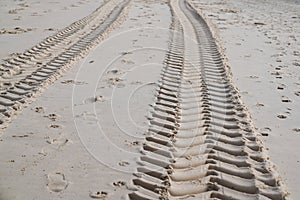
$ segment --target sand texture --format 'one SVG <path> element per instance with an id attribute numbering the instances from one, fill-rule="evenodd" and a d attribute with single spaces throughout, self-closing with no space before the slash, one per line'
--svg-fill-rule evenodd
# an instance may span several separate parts
<path id="1" fill-rule="evenodd" d="M 81 0 L 59 1 L 35 1 L 31 0 L 13 1 L 3 0 L 0 4 L 0 41 L 1 45 L 0 60 L 0 200 L 43 199 L 130 199 L 134 200 L 151 199 L 200 199 L 247 200 L 268 199 L 273 200 L 298 199 L 299 151 L 299 120 L 300 116 L 299 97 L 299 39 L 300 25 L 297 1 L 260 2 L 233 0 L 224 1 L 220 0 L 113 0 L 99 1 Z"/>

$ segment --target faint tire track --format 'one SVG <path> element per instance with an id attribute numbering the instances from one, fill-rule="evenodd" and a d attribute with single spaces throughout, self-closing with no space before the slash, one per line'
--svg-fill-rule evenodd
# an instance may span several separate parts
<path id="1" fill-rule="evenodd" d="M 285 194 L 282 190 L 279 180 L 262 151 L 262 147 L 257 139 L 249 117 L 229 77 L 214 39 L 209 28 L 203 19 L 186 1 L 172 0 L 170 4 L 173 17 L 171 41 L 156 96 L 150 121 L 150 126 L 141 151 L 141 155 L 138 162 L 139 166 L 132 181 L 137 190 L 129 194 L 129 199 L 221 199 L 225 200 L 234 199 L 252 200 L 261 199 L 267 199 L 280 200 L 285 199 Z"/>
<path id="2" fill-rule="evenodd" d="M 8 59 L 0 66 L 0 128 L 4 129 L 18 110 L 22 108 L 25 103 L 29 102 L 32 97 L 46 85 L 53 82 L 77 60 L 86 55 L 91 48 L 97 44 L 119 23 L 123 20 L 127 6 L 130 0 L 112 0 L 105 3 L 88 16 L 71 24 L 71 25 L 60 31 L 56 34 L 47 38 L 42 42 L 21 54 Z"/>

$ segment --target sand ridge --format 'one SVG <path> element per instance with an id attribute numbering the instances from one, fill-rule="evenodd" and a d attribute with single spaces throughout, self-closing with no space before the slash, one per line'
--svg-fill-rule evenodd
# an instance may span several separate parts
<path id="1" fill-rule="evenodd" d="M 0 139 L 1 162 L 0 198 L 9 199 L 62 199 L 247 199 L 287 199 L 287 193 L 275 168 L 265 151 L 265 145 L 260 141 L 247 107 L 243 103 L 231 72 L 225 51 L 215 33 L 217 26 L 212 29 L 212 24 L 203 17 L 196 1 L 128 0 L 130 1 L 108 0 L 88 16 L 74 23 L 21 54 L 15 53 L 2 64 L 0 105 L 3 133 Z M 290 105 L 295 103 L 295 99 L 286 93 L 279 98 L 282 103 Z M 31 6 L 23 3 L 20 10 L 11 10 L 9 15 L 17 15 L 26 11 Z M 286 120 L 292 115 L 287 113 L 279 113 L 275 116 L 280 120 Z M 220 12 L 235 15 L 236 10 L 223 7 Z M 251 24 L 256 27 L 264 27 L 265 23 L 258 20 Z M 269 136 L 272 130 L 266 126 L 261 135 Z M 250 73 L 249 78 L 258 81 L 261 75 Z M 280 91 L 285 91 L 286 85 L 278 85 Z M 17 36 L 17 34 L 4 34 L 5 37 Z M 217 19 L 225 26 L 224 18 Z M 225 2 L 217 2 L 217 6 L 223 6 Z M 264 107 L 263 103 L 257 103 L 257 107 Z M 275 77 L 282 77 L 280 73 L 275 73 Z M 80 1 L 73 8 L 84 2 Z"/>
<path id="2" fill-rule="evenodd" d="M 1 173 L 5 174 L 0 182 L 1 197 L 11 199 L 39 199 L 40 195 L 45 199 L 91 199 L 95 198 L 112 199 L 121 199 L 127 196 L 131 173 L 125 172 L 135 167 L 135 160 L 143 133 L 147 123 L 146 119 L 148 104 L 152 104 L 153 94 L 167 47 L 168 37 L 168 27 L 170 20 L 167 10 L 167 5 L 158 0 L 146 5 L 141 1 L 134 1 L 128 5 L 128 14 L 119 28 L 114 28 L 107 38 L 96 47 L 92 49 L 86 59 L 80 61 L 61 77 L 51 85 L 19 114 L 15 121 L 8 126 L 1 139 L 1 151 L 4 155 L 1 159 Z M 104 148 L 102 152 L 96 152 L 98 156 L 108 156 L 111 162 L 105 163 L 109 168 L 96 159 L 87 150 L 80 139 L 78 134 L 91 138 L 94 131 L 97 137 L 91 139 L 96 142 L 96 147 Z M 111 103 L 117 105 L 114 111 L 120 126 L 132 135 L 127 137 L 118 127 L 112 116 Z M 127 114 L 126 109 L 128 99 L 132 119 L 139 127 L 127 120 Z M 115 144 L 119 148 L 116 154 L 110 154 L 110 150 L 102 147 L 108 147 L 112 149 L 110 142 Z M 100 123 L 109 141 L 102 139 L 101 130 L 97 129 L 97 123 Z M 115 57 L 121 57 L 110 68 L 106 68 L 107 64 Z M 76 129 L 74 120 L 78 121 L 82 129 Z M 148 24 L 146 31 L 142 28 L 140 24 Z M 11 148 L 12 143 L 17 144 L 19 148 Z M 128 157 L 122 156 L 124 152 L 130 152 Z M 96 107 L 96 113 L 91 112 L 90 108 Z M 29 180 L 32 184 L 27 184 Z M 8 162 L 12 160 L 17 162 Z"/>
<path id="3" fill-rule="evenodd" d="M 85 55 L 91 48 L 104 39 L 106 34 L 116 25 L 118 20 L 122 19 L 122 12 L 128 1 L 126 1 L 121 4 L 117 1 L 109 1 L 94 12 L 88 16 L 72 24 L 68 27 L 54 35 L 47 38 L 42 42 L 21 54 L 5 60 L 5 63 L 1 64 L 1 79 L 0 77 L 1 90 L 0 105 L 7 107 L 2 109 L 1 118 L 1 125 L 3 130 L 6 126 L 5 123 L 9 123 L 17 111 L 21 109 L 23 104 L 27 103 L 34 96 L 36 92 L 41 90 L 52 82 L 53 82 L 77 60 Z"/>
<path id="4" fill-rule="evenodd" d="M 257 199 L 257 197 L 271 199 L 285 199 L 286 194 L 282 191 L 279 180 L 264 155 L 245 109 L 241 103 L 238 94 L 227 75 L 226 69 L 224 68 L 220 54 L 209 29 L 205 22 L 190 5 L 183 1 L 171 1 L 170 5 L 173 12 L 173 36 L 166 62 L 161 78 L 161 84 L 158 90 L 148 133 L 146 140 L 142 148 L 142 154 L 133 183 L 137 186 L 137 191 L 129 195 L 130 199 L 163 199 L 184 198 L 207 199 L 211 198 L 226 199 Z"/>
<path id="5" fill-rule="evenodd" d="M 239 89 L 241 97 L 246 105 L 248 109 L 260 138 L 264 143 L 264 149 L 268 151 L 268 155 L 280 174 L 282 179 L 289 191 L 291 200 L 299 198 L 296 185 L 299 185 L 298 179 L 294 176 L 299 172 L 299 149 L 295 142 L 299 140 L 298 128 L 299 108 L 298 110 L 299 99 L 297 95 L 299 88 L 297 67 L 299 47 L 299 30 L 300 26 L 298 18 L 299 3 L 292 1 L 267 1 L 259 2 L 248 0 L 250 1 L 189 1 L 196 9 L 205 18 L 222 47 L 224 56 L 228 65 L 231 69 L 233 82 Z"/>

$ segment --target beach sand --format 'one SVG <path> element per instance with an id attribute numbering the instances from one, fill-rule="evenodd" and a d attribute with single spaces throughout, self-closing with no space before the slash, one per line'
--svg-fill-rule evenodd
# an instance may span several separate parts
<path id="1" fill-rule="evenodd" d="M 248 109 L 252 117 L 257 132 L 261 134 L 260 140 L 263 140 L 271 160 L 275 165 L 282 178 L 286 184 L 291 195 L 291 199 L 299 199 L 298 191 L 299 179 L 296 177 L 299 172 L 300 163 L 299 147 L 296 142 L 299 141 L 299 122 L 300 114 L 299 107 L 300 103 L 299 94 L 300 87 L 299 80 L 300 25 L 299 14 L 300 4 L 296 1 L 203 1 L 193 1 L 205 18 L 210 21 L 216 36 L 219 40 L 226 56 L 227 60 L 232 72 L 232 78 L 235 84 L 239 88 L 241 97 Z"/>
<path id="2" fill-rule="evenodd" d="M 70 1 L 27 1 L 4 1 L 0 3 L 1 82 L 0 199 L 139 199 L 143 197 L 153 199 L 202 199 L 217 198 L 254 199 L 258 197 L 269 199 L 299 199 L 297 190 L 300 160 L 298 143 L 300 110 L 299 55 L 300 28 L 299 3 L 290 1 L 226 1 L 188 0 L 186 4 L 179 1 L 138 0 L 124 1 L 119 0 L 103 1 L 74 0 Z M 206 24 L 197 18 L 197 12 L 205 19 L 213 35 L 206 28 Z M 199 34 L 203 40 L 197 41 Z"/>

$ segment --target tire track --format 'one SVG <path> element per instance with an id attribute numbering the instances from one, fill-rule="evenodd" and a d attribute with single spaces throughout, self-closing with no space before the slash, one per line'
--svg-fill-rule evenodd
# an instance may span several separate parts
<path id="1" fill-rule="evenodd" d="M 107 16 L 107 12 L 102 16 L 100 16 L 100 12 L 104 10 L 109 5 L 107 3 L 102 6 L 94 11 L 93 13 L 86 17 L 72 24 L 64 29 L 60 31 L 56 34 L 47 38 L 43 41 L 37 45 L 28 50 L 22 54 L 6 60 L 6 63 L 1 65 L 1 86 L 8 86 L 13 83 L 10 80 L 12 76 L 17 76 L 15 78 L 16 80 L 18 76 L 23 77 L 31 73 L 27 68 L 31 68 L 36 69 L 37 65 L 42 65 L 39 61 L 45 62 L 46 60 L 50 60 L 57 55 L 58 55 L 73 44 L 79 41 L 90 28 L 91 30 L 91 26 L 95 26 L 97 20 L 104 20 L 100 19 Z M 6 79 L 10 79 L 7 82 Z M 19 69 L 24 68 L 26 69 Z"/>
<path id="2" fill-rule="evenodd" d="M 161 76 L 151 117 L 149 130 L 142 148 L 135 177 L 132 181 L 137 190 L 129 195 L 129 199 L 221 199 L 225 200 L 234 199 L 252 200 L 263 199 L 281 200 L 286 198 L 282 191 L 279 181 L 262 151 L 262 147 L 257 139 L 249 118 L 236 90 L 231 83 L 217 47 L 207 24 L 186 1 L 175 0 L 170 3 L 173 19 L 172 27 L 173 31 L 169 49 Z"/>
<path id="3" fill-rule="evenodd" d="M 101 41 L 124 17 L 126 7 L 130 0 L 112 0 L 106 2 L 92 13 L 86 17 L 73 23 L 56 34 L 47 38 L 42 42 L 21 54 L 15 56 L 6 60 L 0 67 L 0 128 L 4 129 L 11 120 L 12 116 L 16 115 L 16 112 L 22 108 L 25 103 L 29 102 L 32 97 L 45 86 L 53 82 L 77 60 L 83 57 L 90 49 Z"/>

